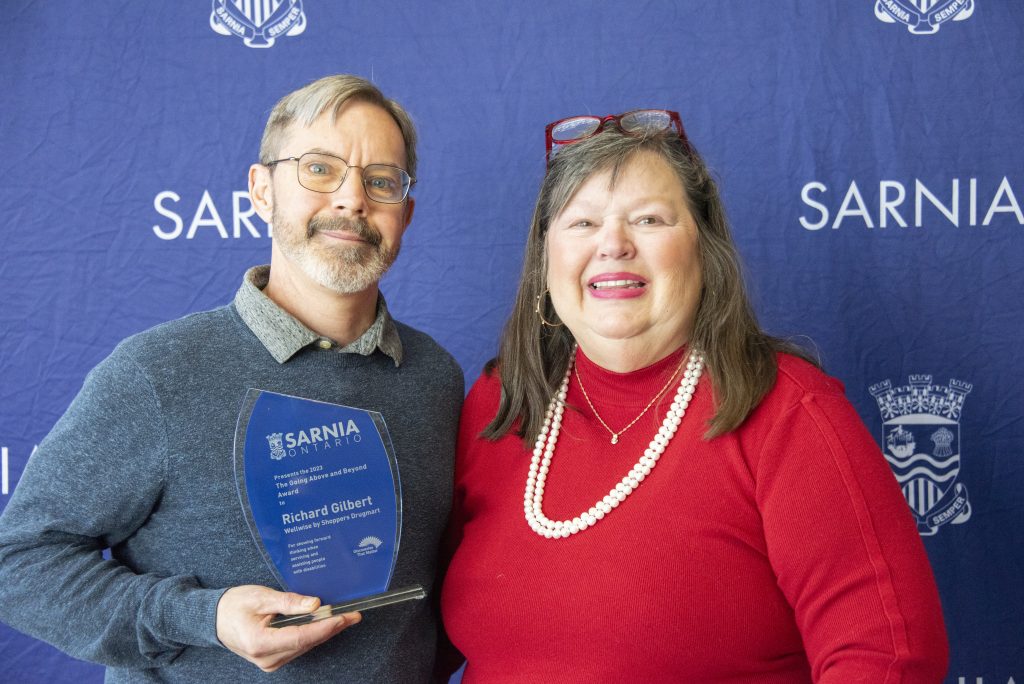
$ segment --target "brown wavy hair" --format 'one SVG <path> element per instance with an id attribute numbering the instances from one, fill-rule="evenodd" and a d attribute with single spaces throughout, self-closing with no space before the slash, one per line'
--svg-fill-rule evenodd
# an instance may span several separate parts
<path id="1" fill-rule="evenodd" d="M 715 396 L 715 412 L 704 438 L 708 439 L 729 432 L 741 424 L 775 383 L 777 372 L 776 352 L 791 353 L 817 364 L 801 347 L 767 334 L 760 328 L 746 293 L 739 260 L 716 183 L 702 158 L 687 140 L 670 131 L 638 137 L 624 134 L 612 125 L 600 133 L 575 144 L 564 146 L 550 162 L 536 203 L 527 240 L 523 269 L 511 316 L 502 332 L 498 357 L 487 364 L 486 373 L 499 366 L 502 390 L 498 412 L 482 433 L 484 438 L 497 439 L 513 430 L 529 445 L 540 431 L 547 406 L 565 374 L 575 340 L 568 328 L 543 326 L 535 310 L 539 296 L 545 320 L 557 324 L 557 315 L 545 294 L 547 269 L 546 236 L 549 226 L 580 187 L 591 175 L 610 169 L 613 185 L 619 171 L 638 153 L 653 152 L 666 161 L 682 181 L 689 209 L 696 223 L 703 284 L 690 345 L 703 353 Z"/>

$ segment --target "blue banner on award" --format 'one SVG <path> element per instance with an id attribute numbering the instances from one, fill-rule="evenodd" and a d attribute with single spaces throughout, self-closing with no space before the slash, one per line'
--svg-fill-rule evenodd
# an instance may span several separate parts
<path id="1" fill-rule="evenodd" d="M 236 427 L 234 454 L 235 473 L 241 504 L 255 541 L 272 572 L 286 590 L 320 598 L 324 606 L 314 614 L 274 620 L 273 625 L 298 624 L 344 612 L 353 611 L 425 596 L 422 587 L 388 592 L 400 541 L 402 509 L 401 487 L 394 450 L 383 417 L 377 412 L 252 389 L 248 390 Z"/>

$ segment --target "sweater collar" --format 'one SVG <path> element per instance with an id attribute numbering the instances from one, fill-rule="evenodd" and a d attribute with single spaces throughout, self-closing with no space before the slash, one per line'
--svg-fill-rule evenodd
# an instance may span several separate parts
<path id="1" fill-rule="evenodd" d="M 578 385 L 579 381 L 574 375 L 578 373 L 592 400 L 608 405 L 624 407 L 643 406 L 662 389 L 684 359 L 684 355 L 689 349 L 684 345 L 663 358 L 648 366 L 634 371 L 619 373 L 604 368 L 588 358 L 580 348 L 576 351 L 576 368 L 571 385 Z"/>
<path id="2" fill-rule="evenodd" d="M 311 345 L 323 350 L 341 353 L 355 353 L 365 356 L 371 355 L 378 349 L 392 359 L 397 367 L 402 363 L 403 349 L 395 321 L 389 314 L 383 295 L 378 294 L 376 317 L 370 327 L 357 339 L 343 346 L 324 336 L 315 333 L 273 302 L 263 291 L 269 280 L 270 266 L 263 265 L 250 268 L 246 273 L 234 301 L 235 307 L 244 322 L 278 363 L 285 363 L 300 350 Z"/>

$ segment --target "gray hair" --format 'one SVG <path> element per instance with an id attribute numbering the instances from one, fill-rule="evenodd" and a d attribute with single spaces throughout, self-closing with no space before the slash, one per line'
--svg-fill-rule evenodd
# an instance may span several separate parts
<path id="1" fill-rule="evenodd" d="M 612 186 L 624 164 L 642 152 L 658 154 L 680 178 L 687 205 L 696 223 L 703 284 L 690 345 L 704 354 L 715 393 L 716 411 L 706 436 L 710 438 L 737 428 L 774 384 L 777 370 L 776 353 L 782 351 L 808 358 L 805 352 L 791 344 L 765 334 L 758 325 L 743 282 L 739 257 L 732 239 L 717 185 L 702 158 L 689 142 L 672 131 L 638 136 L 628 135 L 611 125 L 599 134 L 560 149 L 550 163 L 539 193 L 528 236 L 522 274 L 512 313 L 502 334 L 498 357 L 487 366 L 489 371 L 498 366 L 503 390 L 497 414 L 481 434 L 495 440 L 518 425 L 518 433 L 528 445 L 539 432 L 548 402 L 568 367 L 574 341 L 568 328 L 561 326 L 546 294 L 546 234 L 550 225 L 581 186 L 592 175 L 610 170 Z M 543 325 L 535 310 L 539 301 L 544 319 L 556 324 L 555 328 Z"/>
<path id="2" fill-rule="evenodd" d="M 322 78 L 288 94 L 278 101 L 271 112 L 262 137 L 259 154 L 260 163 L 266 164 L 277 158 L 283 145 L 285 131 L 293 122 L 307 127 L 325 113 L 329 113 L 333 122 L 339 110 L 350 100 L 364 101 L 379 106 L 390 114 L 401 131 L 405 146 L 407 173 L 415 179 L 417 162 L 416 150 L 417 136 L 411 116 L 396 102 L 388 98 L 371 82 L 353 75 L 339 74 Z"/>

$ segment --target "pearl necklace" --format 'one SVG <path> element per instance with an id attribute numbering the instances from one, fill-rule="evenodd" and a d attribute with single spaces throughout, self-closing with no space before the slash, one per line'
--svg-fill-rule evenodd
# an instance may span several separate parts
<path id="1" fill-rule="evenodd" d="M 564 538 L 593 526 L 627 498 L 651 472 L 677 430 L 688 407 L 703 369 L 703 357 L 695 351 L 691 352 L 677 393 L 658 432 L 636 464 L 609 493 L 587 510 L 571 520 L 555 521 L 544 515 L 542 508 L 545 483 L 560 430 L 568 386 L 574 364 L 575 349 L 560 387 L 551 400 L 540 432 L 536 441 L 524 495 L 524 510 L 527 523 L 537 534 L 547 538 Z"/>

